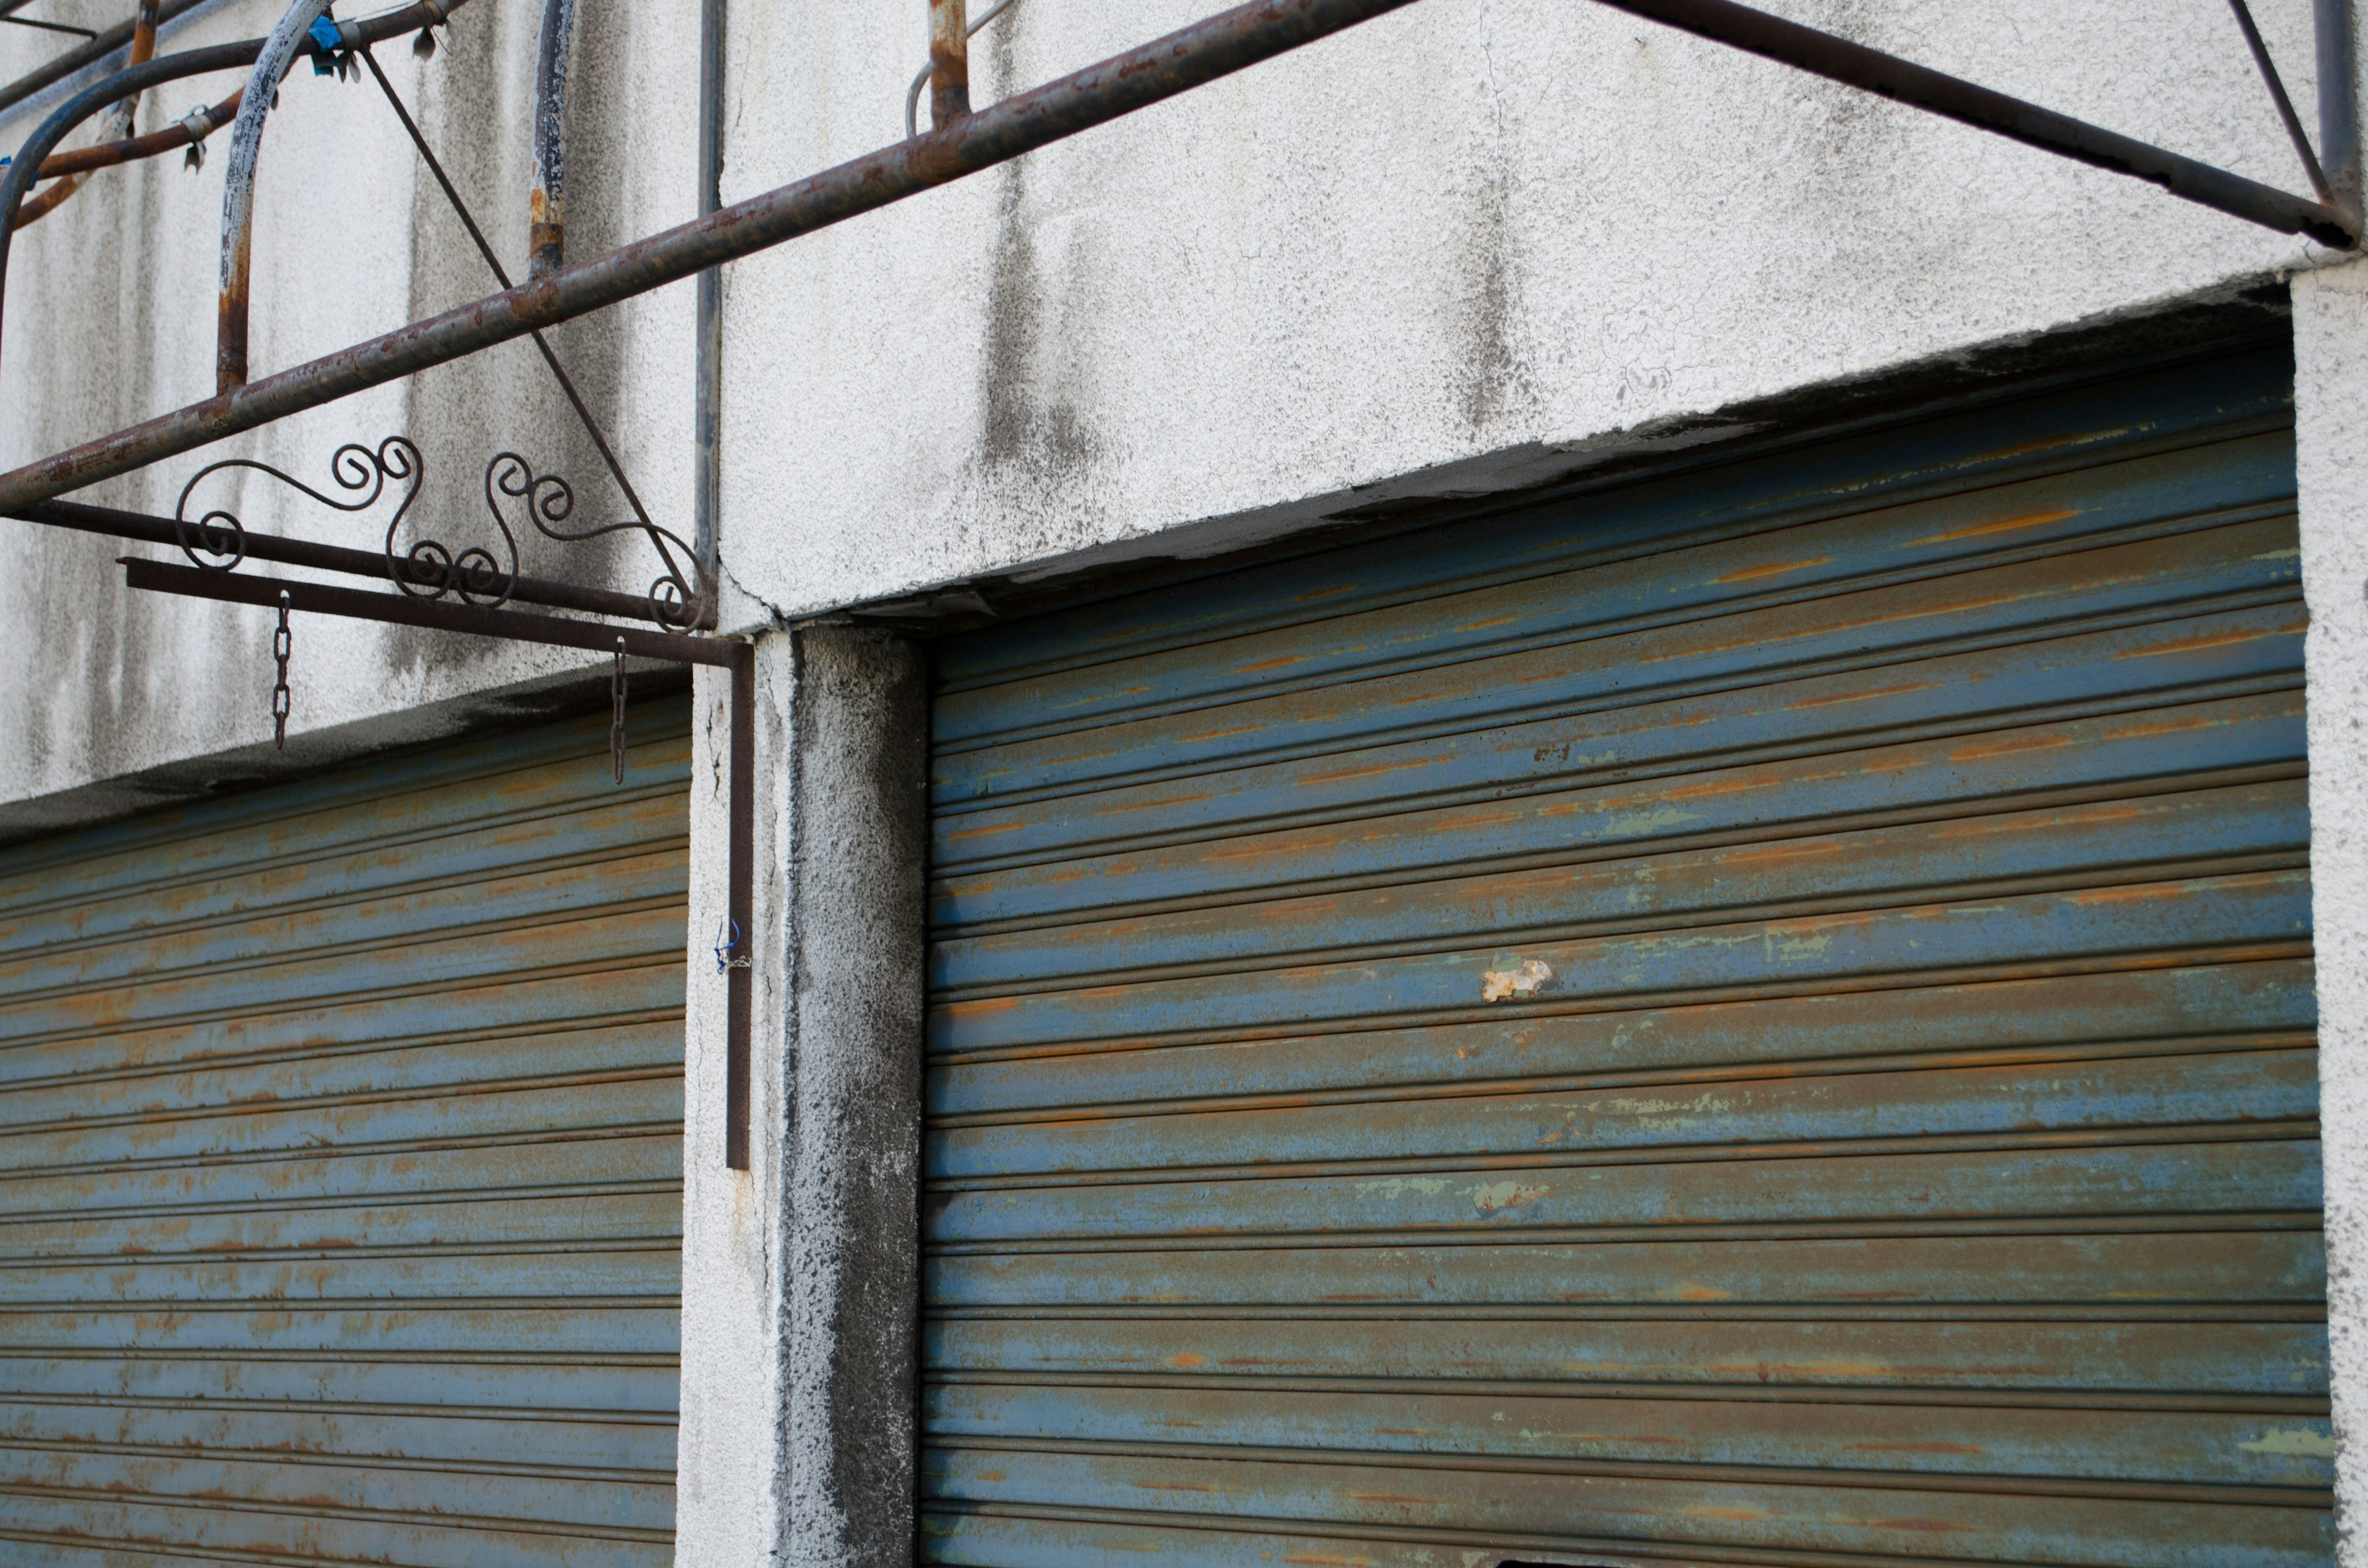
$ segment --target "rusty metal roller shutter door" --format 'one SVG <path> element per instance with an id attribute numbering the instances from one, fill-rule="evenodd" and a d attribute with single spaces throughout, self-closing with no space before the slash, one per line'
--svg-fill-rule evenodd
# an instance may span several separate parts
<path id="1" fill-rule="evenodd" d="M 2290 369 L 2283 344 L 1675 472 L 1205 575 L 951 640 L 939 651 L 927 1172 L 924 1553 L 978 1565 L 1949 1562 L 2290 1568 L 2330 1560 L 2330 1490 Z"/>
<path id="2" fill-rule="evenodd" d="M 660 1564 L 671 1560 L 677 1405 L 689 721 L 679 698 L 635 711 L 627 786 L 611 784 L 605 715 L 451 744 L 0 853 L 0 1560 L 29 1564 L 374 1562 L 430 1567 Z"/>

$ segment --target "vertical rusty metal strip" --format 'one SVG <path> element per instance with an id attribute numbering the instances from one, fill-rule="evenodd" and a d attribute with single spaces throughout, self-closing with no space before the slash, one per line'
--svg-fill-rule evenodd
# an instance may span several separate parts
<path id="1" fill-rule="evenodd" d="M 565 114 L 567 79 L 571 62 L 575 0 L 545 0 L 539 28 L 533 121 L 534 176 L 529 197 L 529 282 L 538 279 L 563 266 L 564 246 Z"/>
<path id="2" fill-rule="evenodd" d="M 930 97 L 932 130 L 944 131 L 971 114 L 967 50 L 968 29 L 965 0 L 928 0 L 931 69 Z"/>
<path id="3" fill-rule="evenodd" d="M 218 311 L 217 392 L 226 392 L 247 381 L 255 180 L 262 135 L 279 86 L 314 20 L 328 8 L 328 0 L 294 0 L 267 39 L 247 82 L 233 131 L 226 168 Z"/>
<path id="4" fill-rule="evenodd" d="M 754 643 L 739 642 L 731 666 L 730 814 L 728 854 L 728 911 L 737 933 L 736 960 L 727 971 L 726 1127 L 726 1165 L 732 1170 L 750 1169 L 754 914 L 754 856 L 756 678 L 757 666 Z"/>

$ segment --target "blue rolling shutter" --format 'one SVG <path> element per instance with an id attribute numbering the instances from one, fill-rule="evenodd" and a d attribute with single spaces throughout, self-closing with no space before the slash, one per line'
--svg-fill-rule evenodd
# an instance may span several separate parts
<path id="1" fill-rule="evenodd" d="M 2282 345 L 1619 483 L 1200 576 L 951 639 L 939 650 L 928 1108 L 923 1551 L 933 1562 L 1017 1568 L 1096 1564 L 1942 1563 L 2297 1568 L 2332 1556 L 2301 646 L 2288 363 Z"/>
<path id="2" fill-rule="evenodd" d="M 12 1563 L 89 1566 L 154 1562 L 631 1565 L 671 1561 L 677 1379 L 688 743 L 687 704 L 677 699 L 638 711 L 626 787 L 611 784 L 605 716 L 466 742 L 0 852 L 0 1557 Z"/>

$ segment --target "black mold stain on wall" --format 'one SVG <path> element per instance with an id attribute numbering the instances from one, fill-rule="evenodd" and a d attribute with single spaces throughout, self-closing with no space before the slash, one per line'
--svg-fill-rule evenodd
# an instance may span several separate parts
<path id="1" fill-rule="evenodd" d="M 998 169 L 980 402 L 984 413 L 977 464 L 990 487 L 1020 489 L 1022 512 L 1040 512 L 1051 494 L 1084 493 L 1104 455 L 1101 442 L 1084 412 L 1048 381 L 1046 363 L 1057 355 L 1058 282 L 1043 278 L 1031 233 L 1027 162 L 1020 159 Z M 1008 91 L 1015 75 L 1013 56 L 1020 12 L 1016 10 L 995 24 L 985 73 L 998 96 Z"/>

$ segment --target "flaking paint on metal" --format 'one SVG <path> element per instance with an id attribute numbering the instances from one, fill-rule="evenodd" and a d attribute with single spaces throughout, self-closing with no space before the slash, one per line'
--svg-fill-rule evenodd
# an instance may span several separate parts
<path id="1" fill-rule="evenodd" d="M 267 1551 L 279 1560 L 381 1558 L 427 1563 L 662 1562 L 669 1542 L 679 1280 L 684 722 L 677 704 L 638 715 L 655 788 L 620 801 L 609 794 L 600 726 L 568 724 L 348 776 L 30 847 L 0 886 L 16 915 L 0 942 L 0 1254 L 17 1261 L 0 1282 L 0 1482 L 19 1485 L 10 1528 L 163 1552 Z"/>
<path id="2" fill-rule="evenodd" d="M 2213 431 L 2207 389 L 2179 417 L 2097 399 L 2048 432 L 2003 409 L 1914 433 L 1975 472 L 2009 450 L 2055 469 L 1908 481 L 1856 448 L 1857 483 L 1804 452 L 1757 469 L 1817 482 L 1748 498 L 1739 474 L 1667 482 L 1281 563 L 966 638 L 943 664 L 925 1242 L 929 1379 L 925 1540 L 949 1560 L 1085 1561 L 1119 1524 L 1181 1563 L 1305 1540 L 1307 1557 L 1632 1553 L 2210 1565 L 2324 1562 L 2329 1549 L 2318 1173 L 2289 449 L 2267 421 Z M 1485 1001 L 1484 974 L 1551 971 L 1525 1000 Z"/>

